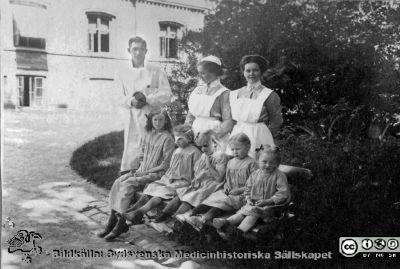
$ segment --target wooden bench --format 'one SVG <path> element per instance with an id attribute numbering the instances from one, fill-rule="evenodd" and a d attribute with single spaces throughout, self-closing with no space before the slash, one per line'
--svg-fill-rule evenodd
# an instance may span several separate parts
<path id="1" fill-rule="evenodd" d="M 297 181 L 302 181 L 311 179 L 313 173 L 308 169 L 292 166 L 280 164 L 279 168 L 280 170 L 285 173 L 288 178 L 288 182 Z M 263 224 L 258 224 L 250 231 L 246 233 L 246 238 L 256 241 L 258 236 L 265 231 L 273 228 L 270 223 L 261 223 Z M 276 218 L 276 220 L 272 220 L 272 222 L 276 221 L 277 222 L 281 221 L 285 221 L 296 216 L 291 212 L 291 207 L 293 207 L 293 202 L 290 202 L 289 204 L 280 210 L 279 214 Z M 227 218 L 233 215 L 232 213 L 227 213 L 229 214 L 225 214 L 220 218 Z M 143 192 L 137 192 L 136 199 L 139 199 Z M 169 202 L 164 200 L 160 208 L 162 208 Z M 207 222 L 206 225 L 212 226 L 212 222 Z M 276 223 L 272 223 L 272 226 L 275 226 Z"/>
<path id="2" fill-rule="evenodd" d="M 264 233 L 269 230 L 273 229 L 278 225 L 280 221 L 287 221 L 287 220 L 295 217 L 295 213 L 291 212 L 295 203 L 291 202 L 286 206 L 279 211 L 277 216 L 268 223 L 264 223 L 258 224 L 248 232 L 245 235 L 246 238 L 251 240 L 256 241 L 260 234 Z M 288 182 L 310 180 L 312 177 L 312 172 L 308 169 L 292 166 L 280 164 L 279 169 L 285 173 L 288 178 Z M 225 214 L 220 218 L 228 218 L 234 214 L 231 213 L 229 214 Z M 206 225 L 212 225 L 212 222 L 207 222 Z"/>

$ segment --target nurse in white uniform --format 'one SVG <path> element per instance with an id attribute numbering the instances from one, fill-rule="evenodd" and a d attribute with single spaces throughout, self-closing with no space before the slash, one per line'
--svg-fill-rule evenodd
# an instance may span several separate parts
<path id="1" fill-rule="evenodd" d="M 188 105 L 189 110 L 186 119 L 185 124 L 191 125 L 195 136 L 210 129 L 214 130 L 220 143 L 220 150 L 225 151 L 228 137 L 233 127 L 229 97 L 230 90 L 222 85 L 219 78 L 223 74 L 221 61 L 218 57 L 210 55 L 201 59 L 197 67 L 199 75 L 202 80 L 189 96 Z"/>
<path id="2" fill-rule="evenodd" d="M 240 67 L 247 82 L 247 85 L 230 93 L 230 104 L 232 113 L 232 117 L 236 124 L 231 132 L 231 136 L 238 133 L 245 133 L 250 139 L 251 143 L 251 147 L 248 155 L 253 158 L 257 158 L 257 151 L 262 148 L 267 144 L 274 145 L 274 138 L 277 134 L 283 122 L 280 99 L 277 93 L 261 84 L 261 76 L 267 69 L 268 61 L 260 55 L 248 55 L 243 57 L 240 63 Z M 231 154 L 230 149 L 227 149 L 227 154 Z"/>

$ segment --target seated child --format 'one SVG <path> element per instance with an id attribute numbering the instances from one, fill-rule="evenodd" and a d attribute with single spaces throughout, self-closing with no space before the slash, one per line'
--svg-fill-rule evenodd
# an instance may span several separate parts
<path id="1" fill-rule="evenodd" d="M 147 183 L 160 179 L 168 168 L 174 148 L 174 140 L 171 133 L 171 121 L 166 111 L 161 111 L 149 114 L 145 128 L 147 134 L 141 141 L 141 155 L 142 161 L 139 168 L 134 172 L 132 171 L 119 177 L 114 183 L 110 191 L 110 200 L 111 214 L 104 230 L 96 235 L 103 237 L 108 241 L 112 240 L 129 229 L 124 219 L 117 216 L 117 212 L 122 213 L 126 212 L 133 198 L 136 191 L 143 189 Z"/>
<path id="2" fill-rule="evenodd" d="M 245 189 L 246 180 L 252 172 L 256 170 L 256 163 L 248 154 L 251 145 L 249 137 L 243 133 L 238 133 L 230 138 L 228 144 L 232 151 L 234 158 L 228 162 L 226 171 L 225 182 L 222 190 L 220 190 L 212 194 L 193 210 L 191 217 L 186 218 L 186 221 L 190 224 L 197 230 L 201 230 L 206 221 L 208 221 L 225 212 L 234 211 L 240 209 L 244 202 L 244 198 L 243 194 Z M 198 216 L 194 216 L 197 214 L 201 214 Z"/>
<path id="3" fill-rule="evenodd" d="M 281 157 L 280 156 L 279 149 L 275 146 L 271 146 L 267 145 L 266 149 L 260 154 L 259 161 L 259 169 L 252 173 L 247 181 L 245 190 L 246 204 L 234 215 L 227 219 L 219 218 L 215 218 L 213 221 L 213 226 L 221 230 L 230 225 L 238 226 L 237 231 L 240 236 L 242 232 L 248 232 L 256 223 L 258 219 L 268 220 L 275 215 L 275 210 L 280 207 L 289 203 L 290 199 L 290 192 L 286 175 L 278 169 Z"/>
<path id="4" fill-rule="evenodd" d="M 161 179 L 150 184 L 144 189 L 142 197 L 137 202 L 131 209 L 132 211 L 121 215 L 125 218 L 135 224 L 141 222 L 144 214 L 145 213 L 156 207 L 164 200 L 174 198 L 176 195 L 176 190 L 189 185 L 194 176 L 194 164 L 197 162 L 201 155 L 200 149 L 193 145 L 194 135 L 189 125 L 179 125 L 174 128 L 174 134 L 176 143 L 178 147 L 174 152 L 172 156 L 169 169 Z"/>
<path id="5" fill-rule="evenodd" d="M 199 161 L 195 165 L 195 176 L 191 183 L 188 187 L 181 188 L 177 190 L 177 196 L 171 200 L 163 210 L 161 215 L 156 218 L 155 222 L 160 222 L 169 218 L 173 212 L 175 216 L 188 212 L 194 207 L 198 206 L 202 202 L 211 194 L 221 187 L 225 174 L 228 158 L 222 151 L 218 151 L 218 147 L 219 143 L 216 138 L 215 132 L 211 130 L 207 130 L 207 131 L 200 133 L 195 142 L 199 148 L 200 147 L 203 152 Z"/>

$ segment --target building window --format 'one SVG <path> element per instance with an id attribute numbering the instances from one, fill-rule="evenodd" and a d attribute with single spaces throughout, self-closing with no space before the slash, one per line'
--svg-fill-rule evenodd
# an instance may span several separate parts
<path id="1" fill-rule="evenodd" d="M 114 16 L 104 13 L 100 13 L 95 12 L 91 13 L 87 13 L 89 30 L 88 33 L 89 52 L 99 53 L 100 52 L 110 52 L 110 22 Z"/>
<path id="2" fill-rule="evenodd" d="M 46 30 L 48 27 L 47 12 L 46 8 L 38 8 L 31 6 L 21 6 L 18 4 L 12 8 L 13 37 L 13 42 L 15 47 L 20 47 L 40 49 L 45 50 L 46 48 Z"/>
<path id="3" fill-rule="evenodd" d="M 14 46 L 17 47 L 25 47 L 41 49 L 46 49 L 46 41 L 44 38 L 40 38 L 28 37 L 23 36 L 16 34 L 18 35 L 14 35 Z"/>
<path id="4" fill-rule="evenodd" d="M 160 56 L 163 58 L 177 58 L 178 56 L 178 37 L 180 33 L 182 25 L 172 22 L 160 22 Z"/>
<path id="5" fill-rule="evenodd" d="M 39 107 L 44 105 L 44 77 L 40 77 L 27 75 L 17 75 L 17 89 L 19 102 L 19 106 L 32 107 L 36 106 Z"/>

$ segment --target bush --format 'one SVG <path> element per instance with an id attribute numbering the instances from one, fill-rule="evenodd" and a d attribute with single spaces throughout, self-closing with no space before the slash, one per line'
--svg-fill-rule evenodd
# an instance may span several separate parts
<path id="1" fill-rule="evenodd" d="M 363 125 L 367 125 L 377 117 L 379 122 L 386 121 L 395 113 L 399 113 L 400 101 L 392 108 L 385 107 L 377 101 L 380 94 L 399 96 L 399 81 L 400 74 L 399 63 L 400 47 L 395 45 L 400 42 L 400 32 L 399 27 L 400 19 L 398 15 L 399 5 L 379 2 L 353 1 L 262 1 L 256 0 L 240 1 L 220 0 L 214 12 L 206 16 L 204 29 L 201 34 L 194 34 L 188 37 L 192 43 L 196 43 L 203 54 L 214 54 L 221 57 L 230 75 L 223 82 L 229 89 L 236 89 L 244 85 L 244 81 L 238 65 L 241 57 L 247 54 L 261 54 L 272 64 L 264 75 L 264 84 L 278 92 L 281 97 L 286 124 L 295 124 L 308 119 L 311 115 L 319 121 L 325 119 L 327 108 L 344 101 L 351 110 L 363 105 L 368 111 Z"/>
<path id="2" fill-rule="evenodd" d="M 292 165 L 305 167 L 313 171 L 313 178 L 306 182 L 291 182 L 294 204 L 294 211 L 297 217 L 296 222 L 289 222 L 280 229 L 285 235 L 279 245 L 269 245 L 267 239 L 261 247 L 271 251 L 276 250 L 295 250 L 311 252 L 333 251 L 335 258 L 339 257 L 337 252 L 339 237 L 348 236 L 389 236 L 400 230 L 400 211 L 398 207 L 400 184 L 399 178 L 400 172 L 400 141 L 392 139 L 382 143 L 371 140 L 348 140 L 344 142 L 332 142 L 319 139 L 309 139 L 305 137 L 291 138 L 279 142 L 283 148 L 283 160 Z M 307 263 L 307 261 L 302 261 L 298 263 Z M 362 267 L 362 263 L 357 264 Z M 337 259 L 336 264 L 340 263 Z"/>
<path id="3" fill-rule="evenodd" d="M 71 167 L 80 175 L 84 178 L 94 183 L 103 188 L 110 189 L 114 181 L 118 176 L 119 174 L 123 149 L 123 131 L 113 132 L 96 138 L 86 143 L 73 152 L 70 162 Z"/>
<path id="4" fill-rule="evenodd" d="M 336 238 L 345 234 L 349 235 L 366 236 L 373 234 L 382 235 L 391 233 L 400 228 L 398 220 L 400 211 L 395 208 L 395 203 L 399 201 L 400 184 L 398 177 L 400 170 L 398 163 L 400 159 L 400 141 L 390 140 L 382 144 L 367 140 L 362 142 L 355 140 L 339 143 L 317 140 L 298 139 L 284 142 L 284 159 L 289 161 L 292 165 L 304 166 L 312 170 L 314 176 L 310 182 L 292 182 L 294 186 L 293 193 L 298 206 L 297 212 L 300 217 L 299 222 L 299 227 L 302 231 L 301 235 L 297 234 L 292 243 L 302 241 L 300 237 L 318 236 L 319 240 L 308 246 L 298 246 L 307 249 L 333 249 L 337 248 Z"/>
<path id="5" fill-rule="evenodd" d="M 308 168 L 313 172 L 313 178 L 307 181 L 291 181 L 293 208 L 296 218 L 287 221 L 270 233 L 259 239 L 257 244 L 247 241 L 233 242 L 223 242 L 212 230 L 207 233 L 214 238 L 206 240 L 204 233 L 194 236 L 190 230 L 180 229 L 175 237 L 200 249 L 227 251 L 262 251 L 272 253 L 278 250 L 313 252 L 333 252 L 333 260 L 322 260 L 316 263 L 326 268 L 330 266 L 335 267 L 339 264 L 345 264 L 355 268 L 364 268 L 371 264 L 371 260 L 359 261 L 355 262 L 347 259 L 338 259 L 339 237 L 348 236 L 395 236 L 400 229 L 400 198 L 399 194 L 400 186 L 399 176 L 400 172 L 400 141 L 392 139 L 382 143 L 371 140 L 350 140 L 340 143 L 302 136 L 296 137 L 292 136 L 279 142 L 283 149 L 283 163 Z M 310 265 L 310 261 L 304 260 L 294 260 L 280 261 L 272 259 L 271 260 L 243 261 L 225 261 L 234 266 L 242 266 L 254 268 L 266 268 L 272 266 L 299 268 Z M 387 261 L 385 265 L 395 268 L 395 262 Z M 375 267 L 383 262 L 375 259 Z M 278 241 L 275 236 L 281 237 Z"/>

